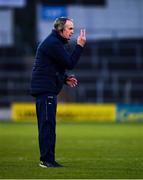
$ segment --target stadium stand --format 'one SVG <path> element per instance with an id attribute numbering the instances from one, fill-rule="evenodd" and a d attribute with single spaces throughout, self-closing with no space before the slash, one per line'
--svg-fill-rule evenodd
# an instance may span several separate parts
<path id="1" fill-rule="evenodd" d="M 31 1 L 27 1 L 26 6 L 21 8 L 12 8 L 13 16 L 13 45 L 5 47 L 0 43 L 0 106 L 8 106 L 13 102 L 34 101 L 29 92 L 31 72 L 34 60 L 35 51 L 38 41 L 40 41 L 43 36 L 38 36 L 47 31 L 51 24 L 51 20 L 43 19 L 44 15 L 38 13 L 46 11 L 38 11 L 40 7 L 47 7 L 47 5 L 66 5 L 69 16 L 73 15 L 73 19 L 78 17 L 78 21 L 75 27 L 75 36 L 77 36 L 80 29 L 83 25 L 87 30 L 87 44 L 81 58 L 74 71 L 68 73 L 73 73 L 78 77 L 79 85 L 73 90 L 65 86 L 59 96 L 59 101 L 68 102 L 102 102 L 125 103 L 143 103 L 143 98 L 142 94 L 143 88 L 143 45 L 142 8 L 143 1 L 126 0 L 94 0 L 80 0 L 68 1 L 64 0 L 60 1 L 35 0 Z M 3 31 L 0 32 L 1 43 L 3 42 Z M 5 24 L 6 20 L 1 17 L 1 23 Z M 1 11 L 9 9 L 10 8 L 1 8 Z M 37 17 L 40 17 L 39 22 Z M 43 27 L 43 21 L 45 22 Z"/>
<path id="2" fill-rule="evenodd" d="M 142 52 L 143 48 L 143 41 L 138 41 L 133 40 L 127 41 L 115 41 L 111 40 L 113 41 L 92 42 L 87 45 L 85 49 L 84 53 L 76 67 L 74 73 L 77 77 L 80 85 L 73 90 L 65 86 L 59 97 L 59 101 L 82 102 L 102 102 L 135 103 L 140 103 L 143 101 L 142 97 L 143 85 L 143 64 L 142 60 L 143 56 Z M 11 104 L 11 102 L 18 101 L 18 102 L 23 101 L 33 101 L 33 99 L 29 93 L 31 71 L 34 60 L 33 56 L 28 58 L 20 57 L 21 58 L 10 56 L 12 57 L 6 57 L 1 58 L 0 65 L 0 83 L 1 81 L 0 90 L 0 104 L 7 106 Z"/>

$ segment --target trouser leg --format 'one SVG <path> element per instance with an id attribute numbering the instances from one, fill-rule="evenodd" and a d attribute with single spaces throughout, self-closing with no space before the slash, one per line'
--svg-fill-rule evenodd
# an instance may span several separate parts
<path id="1" fill-rule="evenodd" d="M 43 95 L 44 96 L 36 97 L 36 108 L 38 123 L 39 142 L 40 152 L 40 160 L 42 161 L 51 162 L 55 161 L 55 152 L 56 134 L 56 114 L 57 98 L 56 96 L 46 95 L 47 96 Z"/>

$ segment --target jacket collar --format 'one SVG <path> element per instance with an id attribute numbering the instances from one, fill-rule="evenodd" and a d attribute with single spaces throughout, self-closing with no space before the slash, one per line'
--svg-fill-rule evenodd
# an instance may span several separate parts
<path id="1" fill-rule="evenodd" d="M 65 44 L 68 43 L 68 40 L 62 37 L 56 30 L 52 30 L 52 33 L 50 33 L 54 36 L 55 36 L 61 41 Z"/>

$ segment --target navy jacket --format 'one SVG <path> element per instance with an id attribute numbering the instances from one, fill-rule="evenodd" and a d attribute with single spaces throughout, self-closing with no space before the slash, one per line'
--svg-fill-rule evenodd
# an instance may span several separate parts
<path id="1" fill-rule="evenodd" d="M 31 95 L 35 96 L 43 94 L 50 93 L 56 95 L 59 93 L 62 88 L 65 81 L 66 76 L 65 71 L 73 69 L 75 66 L 80 57 L 81 53 L 83 49 L 80 45 L 76 45 L 75 48 L 71 54 L 69 54 L 65 48 L 65 44 L 68 41 L 61 36 L 54 30 L 53 30 L 51 34 L 41 43 L 40 44 L 37 49 L 35 62 L 34 65 L 32 72 L 31 87 Z"/>

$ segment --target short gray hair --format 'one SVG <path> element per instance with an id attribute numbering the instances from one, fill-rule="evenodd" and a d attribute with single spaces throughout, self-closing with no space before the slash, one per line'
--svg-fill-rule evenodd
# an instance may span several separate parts
<path id="1" fill-rule="evenodd" d="M 73 20 L 67 17 L 58 17 L 60 18 L 56 18 L 53 25 L 55 30 L 59 32 L 62 31 L 63 31 L 64 27 L 65 24 L 67 20 L 73 21 Z"/>

